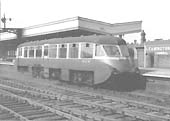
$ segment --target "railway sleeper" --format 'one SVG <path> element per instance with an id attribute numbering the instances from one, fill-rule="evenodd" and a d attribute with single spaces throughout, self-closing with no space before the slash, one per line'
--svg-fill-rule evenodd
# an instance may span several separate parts
<path id="1" fill-rule="evenodd" d="M 58 116 L 47 117 L 36 119 L 34 120 L 39 121 L 68 121 L 68 119 L 64 117 L 59 116 L 57 115 Z"/>
<path id="2" fill-rule="evenodd" d="M 41 118 L 41 119 L 44 118 L 49 117 L 53 117 L 57 115 L 55 114 L 50 112 L 48 113 L 38 114 L 36 115 L 26 116 L 29 120 L 33 120 Z"/>
<path id="3" fill-rule="evenodd" d="M 18 108 L 9 108 L 18 113 L 22 112 L 26 110 L 33 110 L 33 107 L 22 107 Z"/>
<path id="4" fill-rule="evenodd" d="M 27 106 L 28 108 L 29 104 L 25 103 L 27 104 L 19 103 L 14 104 L 10 103 L 7 103 L 2 105 L 12 108 L 16 108 L 25 107 Z"/>
<path id="5" fill-rule="evenodd" d="M 42 111 L 44 109 L 40 108 L 37 108 L 33 107 L 32 109 L 28 109 L 21 111 L 23 112 L 18 112 L 22 115 L 23 115 L 27 113 L 30 114 L 28 113 L 33 113 L 38 111 Z"/>
<path id="6" fill-rule="evenodd" d="M 0 110 L 0 115 L 9 113 L 9 111 L 4 110 Z"/>
<path id="7" fill-rule="evenodd" d="M 0 104 L 5 105 L 17 105 L 18 104 L 17 100 L 16 102 L 9 100 L 11 101 L 4 99 L 6 100 L 1 100 Z"/>
<path id="8" fill-rule="evenodd" d="M 4 120 L 7 121 L 5 120 L 16 118 L 14 115 L 8 114 L 2 114 L 4 115 L 0 115 L 0 120 Z"/>
<path id="9" fill-rule="evenodd" d="M 38 110 L 36 111 L 35 111 L 27 113 L 27 112 L 23 114 L 24 113 L 20 113 L 23 115 L 21 116 L 27 117 L 37 115 L 41 115 L 51 113 L 50 111 L 44 110 Z"/>

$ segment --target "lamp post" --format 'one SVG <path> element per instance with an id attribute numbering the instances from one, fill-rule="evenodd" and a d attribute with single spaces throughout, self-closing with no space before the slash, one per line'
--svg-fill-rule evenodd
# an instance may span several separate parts
<path id="1" fill-rule="evenodd" d="M 1 18 L 1 20 L 4 25 L 4 30 L 6 27 L 6 23 L 9 19 L 9 21 L 13 20 L 10 18 L 6 18 L 4 13 L 4 17 Z"/>

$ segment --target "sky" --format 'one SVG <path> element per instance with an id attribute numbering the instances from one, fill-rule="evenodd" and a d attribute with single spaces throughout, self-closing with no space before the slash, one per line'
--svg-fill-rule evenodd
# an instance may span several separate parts
<path id="1" fill-rule="evenodd" d="M 7 27 L 12 28 L 26 27 L 30 26 L 59 20 L 72 17 L 78 16 L 96 20 L 105 22 L 110 23 L 119 23 L 135 21 L 142 21 L 142 28 L 146 33 L 146 39 L 151 41 L 155 39 L 170 39 L 170 0 L 1 0 L 1 17 L 5 12 L 6 18 L 12 18 L 12 21 L 8 21 Z M 136 33 L 138 34 L 125 35 L 129 42 L 135 40 L 140 41 L 140 33 Z M 2 22 L 1 25 L 2 27 Z"/>

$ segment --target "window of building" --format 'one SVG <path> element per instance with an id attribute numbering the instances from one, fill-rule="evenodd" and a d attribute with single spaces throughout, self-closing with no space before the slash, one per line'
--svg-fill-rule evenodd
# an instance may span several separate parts
<path id="1" fill-rule="evenodd" d="M 59 45 L 59 58 L 66 58 L 67 56 L 67 44 L 63 44 Z"/>
<path id="2" fill-rule="evenodd" d="M 42 46 L 38 46 L 37 48 L 36 46 L 36 57 L 42 57 Z"/>
<path id="3" fill-rule="evenodd" d="M 29 50 L 29 57 L 34 57 L 34 47 L 30 47 Z"/>
<path id="4" fill-rule="evenodd" d="M 15 57 L 16 55 L 15 56 L 15 51 L 13 50 L 9 50 L 11 51 L 7 51 L 8 55 L 8 57 Z"/>
<path id="5" fill-rule="evenodd" d="M 56 58 L 57 56 L 57 45 L 50 45 L 49 48 L 49 58 Z"/>
<path id="6" fill-rule="evenodd" d="M 78 58 L 78 52 L 79 44 L 69 44 L 69 58 Z"/>
<path id="7" fill-rule="evenodd" d="M 93 44 L 91 43 L 82 43 L 81 46 L 81 58 L 92 58 L 93 56 Z"/>
<path id="8" fill-rule="evenodd" d="M 28 47 L 24 47 L 24 56 L 25 58 L 28 57 Z"/>
<path id="9" fill-rule="evenodd" d="M 44 46 L 44 56 L 48 56 L 48 46 L 46 46 L 48 45 Z"/>
<path id="10" fill-rule="evenodd" d="M 105 53 L 104 53 L 102 45 L 96 44 L 96 48 L 95 55 L 98 56 L 105 56 Z"/>

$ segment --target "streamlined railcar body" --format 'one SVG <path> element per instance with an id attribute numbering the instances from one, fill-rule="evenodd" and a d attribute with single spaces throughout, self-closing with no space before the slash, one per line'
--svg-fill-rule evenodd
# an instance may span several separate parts
<path id="1" fill-rule="evenodd" d="M 137 66 L 137 61 L 135 56 L 134 51 L 129 51 L 125 41 L 123 39 L 111 36 L 99 36 L 93 35 L 95 36 L 68 37 L 70 38 L 57 38 L 46 40 L 37 41 L 24 43 L 18 46 L 17 51 L 16 65 L 19 71 L 26 71 L 31 72 L 33 77 L 38 77 L 47 78 L 71 82 L 77 84 L 83 84 L 98 87 L 121 90 L 125 90 L 142 89 L 146 87 L 146 82 L 139 73 L 139 70 Z"/>

